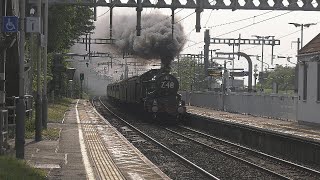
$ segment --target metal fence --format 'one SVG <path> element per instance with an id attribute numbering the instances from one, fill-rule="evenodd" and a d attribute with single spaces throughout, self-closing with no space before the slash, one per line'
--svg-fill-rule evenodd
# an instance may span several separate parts
<path id="1" fill-rule="evenodd" d="M 6 110 L 0 110 L 0 155 L 3 154 L 3 153 L 7 147 L 8 135 L 8 111 Z"/>
<path id="2" fill-rule="evenodd" d="M 295 96 L 288 96 L 276 94 L 270 94 L 242 93 L 229 93 L 225 95 L 221 93 L 213 92 L 181 92 L 183 100 L 185 100 L 187 105 L 202 107 L 212 108 L 218 110 L 223 110 L 228 112 L 232 112 L 248 114 L 257 116 L 274 118 L 279 119 L 292 120 L 296 120 L 297 107 L 298 103 L 298 98 Z"/>
<path id="3" fill-rule="evenodd" d="M 9 147 L 8 141 L 9 139 L 13 139 L 15 138 L 15 134 L 16 124 L 15 125 L 16 117 L 16 101 L 18 97 L 7 97 L 6 100 L 6 104 L 5 108 L 7 109 L 0 110 L 0 155 L 4 153 L 6 149 L 10 148 Z M 31 119 L 33 115 L 32 113 L 33 111 L 32 106 L 33 108 L 33 97 L 30 95 L 25 95 L 25 102 L 26 108 L 25 112 L 26 114 L 26 118 L 27 118 Z"/>

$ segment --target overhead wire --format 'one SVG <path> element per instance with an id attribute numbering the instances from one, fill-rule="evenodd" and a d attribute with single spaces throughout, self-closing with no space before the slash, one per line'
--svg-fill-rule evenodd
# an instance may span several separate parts
<path id="1" fill-rule="evenodd" d="M 98 16 L 97 18 L 101 17 L 108 13 L 110 10 L 110 9 L 115 7 L 116 3 L 112 3 L 114 4 L 104 13 L 103 14 Z"/>
<path id="2" fill-rule="evenodd" d="M 244 21 L 252 19 L 256 19 L 255 18 L 263 15 L 268 14 L 277 10 L 280 10 L 287 7 L 291 4 L 301 2 L 299 1 L 303 2 L 303 0 L 298 0 L 297 2 L 293 2 L 293 1 L 286 6 L 279 7 L 275 9 L 269 11 L 256 15 L 246 18 L 244 18 L 242 19 L 229 22 L 216 25 L 208 27 L 209 29 L 213 29 L 211 28 L 222 26 L 231 24 Z M 313 2 L 315 3 L 311 3 L 314 4 L 318 2 Z"/>
<path id="3" fill-rule="evenodd" d="M 232 33 L 249 27 L 266 21 L 282 16 L 290 13 L 294 11 L 291 11 L 275 16 L 259 21 L 251 24 L 234 30 L 221 34 L 216 37 L 218 37 Z M 215 27 L 217 27 L 231 24 L 247 20 L 261 16 L 272 12 L 276 10 L 279 10 L 285 7 L 282 7 L 266 12 L 250 17 L 234 21 L 213 26 L 207 28 L 211 29 Z M 195 13 L 196 12 L 193 12 L 188 15 L 184 17 L 178 21 L 173 24 L 175 24 L 180 22 L 191 16 L 191 15 Z M 194 43 L 194 44 L 183 49 L 183 50 L 204 42 L 205 41 L 200 41 L 202 42 Z M 168 17 L 156 23 L 155 25 L 164 21 L 170 18 L 172 16 L 168 16 Z M 115 5 L 114 3 L 113 6 L 106 12 L 99 16 L 97 17 L 100 17 L 104 15 L 110 11 L 110 9 L 114 7 Z M 210 19 L 211 15 L 211 13 L 214 11 L 212 10 L 207 21 L 205 25 L 207 24 Z M 183 8 L 178 11 L 173 14 L 176 14 L 185 9 Z M 189 35 L 195 28 L 188 33 Z M 291 34 L 293 34 L 299 31 L 296 31 Z M 290 33 L 289 35 L 285 35 L 287 36 L 291 35 Z M 211 1 L 212 2 L 215 0 Z M 294 3 L 293 1 L 292 3 Z M 313 2 L 312 4 L 314 4 Z"/>
<path id="4" fill-rule="evenodd" d="M 281 39 L 289 36 L 296 33 L 300 32 L 301 30 L 300 29 L 295 31 L 294 31 L 287 34 L 283 35 L 276 39 Z M 247 50 L 252 49 L 258 47 L 259 47 L 259 45 L 255 45 L 255 46 L 244 49 L 242 50 Z M 319 21 L 317 22 L 316 23 L 316 24 L 320 23 L 320 21 Z"/>
<path id="5" fill-rule="evenodd" d="M 256 22 L 246 26 L 239 28 L 235 30 L 230 31 L 226 33 L 218 35 L 217 37 L 218 37 L 235 32 L 248 27 L 258 24 L 262 22 L 268 21 L 268 20 L 276 18 L 290 13 L 294 11 L 290 11 L 279 15 Z M 285 6 L 263 13 L 247 18 L 246 18 L 239 20 L 234 21 L 227 23 L 222 24 L 214 26 L 210 26 L 212 27 L 208 29 L 210 29 L 214 27 L 216 27 L 230 24 L 246 20 L 254 18 L 260 16 L 264 15 L 277 10 L 282 10 L 280 9 L 285 8 Z M 194 44 L 183 49 L 184 50 L 188 48 L 192 47 L 196 45 L 204 42 L 205 41 L 201 41 L 199 42 Z M 288 4 L 288 6 L 292 3 L 296 3 L 296 2 L 292 2 Z M 314 4 L 318 2 L 315 2 L 311 4 Z M 297 1 L 298 2 L 303 0 L 301 0 Z"/>
<path id="6" fill-rule="evenodd" d="M 158 22 L 154 24 L 153 25 L 153 26 L 162 22 L 172 17 L 172 16 L 172 15 L 165 18 L 162 20 L 161 20 Z M 109 12 L 111 8 L 112 8 L 116 5 L 114 3 L 113 6 L 109 8 L 106 12 L 101 15 L 98 16 L 98 18 L 103 16 Z M 185 9 L 183 8 L 181 9 L 177 10 L 179 11 L 174 12 L 173 16 L 174 15 L 177 14 L 183 10 Z M 195 28 L 189 32 L 186 36 L 188 36 L 191 32 L 192 34 L 192 32 Z M 182 19 L 184 19 L 190 16 L 191 15 L 188 16 L 184 18 Z M 143 30 L 147 28 L 145 28 L 140 29 Z M 179 22 L 175 22 L 174 24 L 178 23 Z M 148 12 L 151 13 L 151 12 L 152 11 Z"/>
<path id="7" fill-rule="evenodd" d="M 293 12 L 291 11 L 278 15 L 262 20 L 253 24 L 247 25 L 237 29 L 221 34 L 216 37 L 220 37 L 224 35 L 225 35 L 241 30 L 257 24 L 273 19 L 287 14 Z M 201 41 L 201 42 L 196 43 L 183 49 L 183 50 L 191 47 L 204 42 L 205 41 Z"/>
<path id="8" fill-rule="evenodd" d="M 196 12 L 193 12 L 191 13 L 178 21 L 173 24 L 175 24 L 180 22 L 189 17 Z"/>
<path id="9" fill-rule="evenodd" d="M 271 10 L 267 12 L 266 12 L 253 16 L 246 18 L 244 18 L 242 19 L 229 22 L 216 25 L 208 27 L 208 29 L 211 29 L 215 27 L 218 27 L 231 24 L 244 21 L 248 20 L 264 15 L 272 12 L 276 10 Z"/>
<path id="10" fill-rule="evenodd" d="M 257 22 L 255 22 L 249 25 L 233 30 L 223 34 L 218 35 L 217 37 L 218 37 L 232 33 L 246 28 L 252 26 L 269 20 L 272 19 L 288 14 L 293 12 L 294 11 L 290 11 L 282 14 L 271 17 Z M 265 12 L 251 17 L 238 20 L 230 22 L 217 25 L 209 27 L 209 29 L 212 29 L 213 27 L 217 27 L 231 24 L 247 20 L 258 17 L 263 15 L 268 14 L 277 10 L 281 10 L 281 9 L 286 7 L 284 6 L 276 9 Z M 183 18 L 177 22 L 176 23 L 180 22 L 187 18 L 193 14 L 196 12 L 194 12 L 190 14 Z M 183 50 L 185 49 L 201 43 L 205 41 L 201 41 L 201 42 L 196 43 L 183 49 Z M 213 9 L 210 13 L 209 17 L 205 25 L 206 27 L 206 25 L 210 19 L 211 15 L 211 14 L 213 11 Z M 292 2 L 288 4 L 288 6 L 292 3 L 296 3 L 294 2 Z M 300 0 L 296 2 L 303 1 L 301 0 Z M 299 31 L 295 31 L 294 33 L 298 32 Z M 211 4 L 214 0 L 210 2 Z M 194 30 L 193 28 L 192 32 Z M 312 4 L 314 4 L 313 2 Z"/>
<path id="11" fill-rule="evenodd" d="M 174 23 L 178 23 L 189 17 L 193 14 L 197 12 L 195 11 L 191 13 L 185 17 Z M 210 4 L 216 0 L 211 0 L 213 1 L 209 2 L 209 4 Z M 211 17 L 211 14 L 213 10 L 212 10 L 210 14 Z M 209 18 L 208 21 L 210 18 L 209 16 Z M 183 9 L 184 9 L 184 8 L 183 7 Z M 203 15 L 203 14 L 202 13 L 202 15 Z"/>
<path id="12" fill-rule="evenodd" d="M 206 27 L 206 26 L 210 19 L 213 11 L 213 9 L 212 9 L 208 18 L 206 22 L 204 27 Z"/>
<path id="13" fill-rule="evenodd" d="M 189 17 L 193 14 L 197 12 L 192 12 L 192 13 L 184 17 L 176 22 L 174 22 L 174 24 L 178 23 L 184 20 Z M 153 25 L 153 26 L 157 24 L 161 23 L 166 20 L 172 17 L 172 16 L 173 15 L 169 16 L 158 22 L 154 24 Z M 109 8 L 106 12 L 101 15 L 98 16 L 98 18 L 103 16 L 109 12 L 111 8 L 113 8 L 116 4 L 114 3 L 112 7 Z M 183 9 L 180 9 L 173 14 L 175 15 L 177 14 L 186 8 L 181 8 Z M 214 2 L 214 0 L 212 0 L 210 3 Z M 147 28 L 143 28 L 140 30 L 142 30 Z M 192 30 L 193 31 L 195 28 Z"/>
<path id="14" fill-rule="evenodd" d="M 186 38 L 183 39 L 191 42 L 195 42 L 196 41 L 189 40 L 187 37 L 195 30 L 197 29 L 195 28 L 193 28 L 190 32 L 186 34 Z M 204 14 L 201 14 L 201 19 L 203 15 Z"/>
<path id="15" fill-rule="evenodd" d="M 214 28 L 212 27 L 217 27 L 221 26 L 235 23 L 247 20 L 261 16 L 267 14 L 276 10 L 279 10 L 285 7 L 286 6 L 282 7 L 263 13 L 259 14 L 260 15 L 251 16 L 251 17 L 238 20 L 230 22 L 217 25 L 209 27 L 209 29 Z M 296 30 L 298 31 L 295 31 L 291 33 L 285 35 L 278 38 L 279 39 L 289 36 L 296 33 L 300 31 L 301 30 Z M 254 48 L 259 47 L 259 45 L 258 45 L 244 49 L 245 50 L 253 49 Z M 247 27 L 242 27 L 244 28 L 240 28 L 234 31 L 240 30 L 245 28 Z M 259 21 L 258 23 L 254 23 L 249 26 L 260 23 Z M 233 32 L 231 32 L 224 34 L 221 35 L 225 35 L 231 33 Z M 300 0 L 296 2 L 302 1 L 303 0 Z M 313 3 L 311 4 L 313 4 L 317 3 L 315 2 Z M 288 4 L 288 5 L 289 6 L 291 3 Z M 294 11 L 290 11 L 288 12 L 292 12 Z M 284 15 L 286 14 L 283 14 L 280 16 Z M 218 37 L 221 36 L 220 34 Z M 293 1 L 292 3 L 294 3 Z"/>
<path id="16" fill-rule="evenodd" d="M 152 25 L 153 26 L 159 24 L 172 17 L 172 14 L 171 16 L 167 16 L 167 17 Z M 183 8 L 174 13 L 174 15 L 175 15 L 182 11 L 183 10 L 185 9 Z M 141 28 L 141 30 L 148 29 L 146 28 Z M 174 22 L 174 24 L 175 24 L 175 23 Z"/>
<path id="17" fill-rule="evenodd" d="M 271 17 L 257 22 L 252 24 L 247 25 L 237 29 L 221 34 L 216 37 L 219 37 L 225 35 L 241 30 L 257 24 L 259 24 L 266 21 L 282 16 L 293 12 L 294 11 L 290 11 L 288 12 L 282 13 L 282 14 Z"/>

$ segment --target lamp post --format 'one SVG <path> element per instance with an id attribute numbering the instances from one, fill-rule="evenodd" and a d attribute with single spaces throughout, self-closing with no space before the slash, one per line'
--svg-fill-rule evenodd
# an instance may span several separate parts
<path id="1" fill-rule="evenodd" d="M 265 62 L 264 63 L 262 58 L 262 60 L 259 60 L 259 57 L 261 56 L 257 55 L 256 58 L 257 61 L 261 62 L 262 68 L 261 67 L 261 72 L 259 74 L 260 90 L 261 92 L 263 88 L 262 81 L 264 80 L 263 65 L 263 64 L 267 65 L 267 68 L 265 69 L 265 73 L 267 73 L 267 70 L 270 69 L 271 69 L 269 64 Z"/>
<path id="2" fill-rule="evenodd" d="M 296 27 L 301 27 L 301 43 L 300 50 L 303 46 L 303 31 L 304 27 L 308 27 L 307 28 L 313 25 L 316 25 L 316 23 L 309 23 L 305 24 L 293 23 L 289 23 L 287 24 L 291 24 L 295 26 Z"/>
<path id="3" fill-rule="evenodd" d="M 210 54 L 211 66 L 212 68 L 213 62 L 213 60 L 212 62 L 214 55 L 213 57 L 213 53 L 215 53 L 221 49 L 211 49 L 213 50 L 209 50 Z"/>
<path id="4" fill-rule="evenodd" d="M 221 49 L 211 49 L 213 50 L 209 50 L 210 54 L 210 66 L 208 66 L 212 68 L 214 66 L 213 61 L 213 53 L 215 53 Z M 208 81 L 210 82 L 208 82 L 209 84 L 208 90 L 209 89 L 211 89 L 212 85 L 212 77 L 211 75 Z M 202 57 L 202 52 L 201 55 Z"/>
<path id="5" fill-rule="evenodd" d="M 261 72 L 263 72 L 264 57 L 264 46 L 265 40 L 269 39 L 270 38 L 274 38 L 274 36 L 262 36 L 254 35 L 252 36 L 258 38 L 256 39 L 261 39 L 262 41 L 262 46 L 261 61 Z"/>
<path id="6" fill-rule="evenodd" d="M 254 82 L 254 90 L 256 91 L 257 88 L 256 88 L 258 73 L 257 75 L 258 69 L 257 64 L 255 64 L 254 67 L 254 79 L 255 77 Z"/>

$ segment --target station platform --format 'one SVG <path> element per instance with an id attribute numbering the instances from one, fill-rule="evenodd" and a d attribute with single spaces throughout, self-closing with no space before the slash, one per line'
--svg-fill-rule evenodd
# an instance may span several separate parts
<path id="1" fill-rule="evenodd" d="M 102 179 L 119 180 L 130 179 L 134 180 L 141 179 L 150 179 L 154 180 L 161 179 L 171 179 L 167 176 L 144 156 L 113 127 L 100 115 L 96 111 L 92 106 L 90 102 L 85 100 L 77 100 L 72 105 L 69 111 L 66 112 L 65 117 L 60 124 L 55 126 L 60 128 L 60 135 L 59 140 L 55 141 L 44 140 L 39 142 L 28 142 L 25 147 L 25 158 L 29 164 L 37 168 L 45 169 L 48 173 L 48 179 L 75 179 L 79 180 L 84 179 Z"/>
<path id="2" fill-rule="evenodd" d="M 187 113 L 198 115 L 210 118 L 217 120 L 228 122 L 261 129 L 267 129 L 265 130 L 276 132 L 284 135 L 296 137 L 306 140 L 320 143 L 320 125 L 305 124 L 301 124 L 296 121 L 290 121 L 267 118 L 249 115 L 240 114 L 221 111 L 216 110 L 202 107 L 192 106 L 187 106 Z"/>
<path id="3" fill-rule="evenodd" d="M 43 140 L 39 142 L 35 142 L 32 140 L 27 140 L 25 148 L 25 158 L 28 164 L 34 167 L 46 170 L 48 173 L 48 179 L 52 179 L 56 180 L 63 179 L 110 179 L 114 180 L 131 179 L 156 179 L 170 179 L 145 157 L 113 127 L 101 116 L 98 114 L 89 101 L 83 100 L 76 100 L 70 107 L 61 123 L 48 124 L 48 127 L 54 127 L 60 129 L 59 139 L 55 141 L 49 140 Z M 226 112 L 201 107 L 191 106 L 187 106 L 187 112 L 221 121 L 233 123 L 272 131 L 317 142 L 320 142 L 320 126 L 303 125 L 293 121 L 287 121 L 260 117 Z"/>

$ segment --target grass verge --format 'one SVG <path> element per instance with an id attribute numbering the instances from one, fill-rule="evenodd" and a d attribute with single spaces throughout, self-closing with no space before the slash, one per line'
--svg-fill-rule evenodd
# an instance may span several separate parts
<path id="1" fill-rule="evenodd" d="M 46 172 L 42 170 L 36 169 L 31 167 L 25 162 L 14 158 L 9 156 L 0 156 L 0 180 L 18 180 L 22 179 L 25 180 L 39 180 L 46 179 Z M 48 122 L 61 123 L 65 113 L 68 109 L 73 100 L 71 99 L 64 98 L 56 100 L 54 104 L 48 104 Z M 60 128 L 58 124 L 52 126 L 47 128 L 46 130 L 42 130 L 42 140 L 56 140 L 59 138 Z M 33 112 L 33 118 L 26 118 L 26 127 L 25 138 L 29 139 L 33 139 L 35 136 L 35 112 Z"/>
<path id="2" fill-rule="evenodd" d="M 42 139 L 45 140 L 58 140 L 59 136 L 60 128 L 48 128 L 44 130 L 42 130 Z M 33 139 L 35 136 L 35 132 L 33 131 L 26 131 L 25 136 L 26 139 Z"/>
<path id="3" fill-rule="evenodd" d="M 28 180 L 39 180 L 46 179 L 46 172 L 42 170 L 32 168 L 23 161 L 22 160 L 18 160 L 14 158 L 6 156 L 0 156 L 0 179 L 3 180 L 21 180 L 19 179 Z"/>
<path id="4" fill-rule="evenodd" d="M 64 99 L 59 99 L 53 104 L 49 104 L 48 109 L 48 122 L 59 123 L 62 121 L 64 114 L 69 108 L 69 106 L 72 102 L 72 99 L 66 98 L 62 98 Z"/>
<path id="5" fill-rule="evenodd" d="M 62 120 L 64 116 L 64 114 L 69 108 L 69 107 L 73 100 L 68 98 L 60 98 L 62 99 L 57 99 L 53 105 L 52 103 L 48 105 L 48 122 L 53 123 L 61 123 Z M 59 134 L 60 128 L 52 128 L 48 127 L 48 129 L 42 131 L 42 138 L 46 140 L 56 140 L 59 138 Z M 33 139 L 35 136 L 35 117 L 33 114 L 33 118 L 27 119 L 26 122 L 26 131 L 25 135 L 27 139 Z"/>

